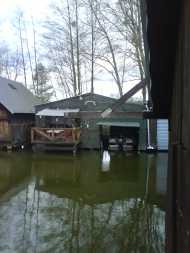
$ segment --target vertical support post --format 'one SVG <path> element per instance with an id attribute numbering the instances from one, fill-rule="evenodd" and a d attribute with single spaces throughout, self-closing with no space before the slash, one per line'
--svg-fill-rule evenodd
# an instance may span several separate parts
<path id="1" fill-rule="evenodd" d="M 31 128 L 31 143 L 33 143 L 34 139 L 34 128 Z"/>
<path id="2" fill-rule="evenodd" d="M 152 104 L 151 91 L 150 93 L 151 87 L 151 81 L 149 68 L 150 58 L 148 42 L 147 35 L 147 8 L 146 1 L 144 0 L 140 0 L 141 17 L 142 27 L 143 37 L 145 56 L 145 60 L 144 64 L 145 68 L 145 77 L 147 85 L 148 96 L 147 99 L 148 101 L 146 105 L 146 110 L 149 111 L 152 109 Z M 147 151 L 155 150 L 151 142 L 151 138 L 150 119 L 147 119 Z"/>

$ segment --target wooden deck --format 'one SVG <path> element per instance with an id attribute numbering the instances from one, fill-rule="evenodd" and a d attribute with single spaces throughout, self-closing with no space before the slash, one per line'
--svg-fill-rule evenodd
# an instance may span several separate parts
<path id="1" fill-rule="evenodd" d="M 38 149 L 42 150 L 63 151 L 71 151 L 76 152 L 77 149 L 80 142 L 81 129 L 79 128 L 43 128 L 35 127 L 31 129 L 31 141 L 34 150 L 38 150 Z"/>

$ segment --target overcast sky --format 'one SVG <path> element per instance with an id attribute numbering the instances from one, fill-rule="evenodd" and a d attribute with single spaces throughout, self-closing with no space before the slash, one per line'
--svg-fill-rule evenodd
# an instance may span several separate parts
<path id="1" fill-rule="evenodd" d="M 42 17 L 46 13 L 48 5 L 49 5 L 50 1 L 51 0 L 1 0 L 1 5 L 0 12 L 1 18 L 9 19 L 19 7 L 21 9 L 25 12 L 25 15 L 32 15 L 38 17 Z"/>
<path id="2" fill-rule="evenodd" d="M 1 4 L 0 11 L 0 30 L 1 40 L 11 40 L 14 36 L 14 32 L 15 32 L 13 28 L 14 23 L 14 19 L 18 10 L 24 11 L 23 12 L 26 19 L 28 18 L 34 17 L 35 22 L 39 22 L 45 18 L 47 16 L 49 4 L 51 3 L 51 0 L 0 0 Z"/>
<path id="3" fill-rule="evenodd" d="M 43 21 L 47 17 L 48 13 L 49 5 L 53 2 L 58 1 L 56 0 L 0 0 L 1 4 L 0 11 L 0 31 L 1 43 L 4 39 L 4 41 L 8 41 L 10 45 L 14 46 L 16 42 L 17 41 L 14 41 L 16 37 L 14 36 L 15 30 L 13 26 L 14 26 L 14 19 L 16 16 L 16 12 L 19 10 L 23 11 L 25 19 L 31 19 L 31 15 L 34 19 L 35 21 L 35 25 Z M 114 82 L 109 80 L 111 78 L 107 78 L 105 75 L 101 78 L 105 80 L 102 80 L 96 81 L 95 88 L 95 92 L 100 94 L 109 95 L 115 95 L 119 92 Z M 60 93 L 58 88 L 57 87 L 58 91 L 57 92 L 58 98 L 61 98 L 61 93 Z M 128 85 L 127 90 L 132 86 Z M 35 30 L 38 30 L 38 26 L 37 29 Z"/>

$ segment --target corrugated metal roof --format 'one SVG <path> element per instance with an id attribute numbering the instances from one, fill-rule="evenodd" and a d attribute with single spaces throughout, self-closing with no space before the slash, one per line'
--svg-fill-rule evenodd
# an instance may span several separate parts
<path id="1" fill-rule="evenodd" d="M 64 114 L 71 113 L 78 113 L 80 111 L 77 107 L 77 109 L 50 109 L 46 108 L 48 109 L 44 109 L 40 111 L 35 115 L 40 116 L 48 116 L 52 117 L 53 116 L 58 117 L 62 117 L 66 115 Z"/>
<path id="2" fill-rule="evenodd" d="M 101 121 L 97 123 L 97 125 L 112 126 L 127 127 L 140 127 L 140 124 L 137 122 L 129 122 L 113 121 L 114 122 L 110 121 Z"/>
<path id="3" fill-rule="evenodd" d="M 34 108 L 35 105 L 40 104 L 40 103 L 39 99 L 34 96 L 29 90 L 24 87 L 21 83 L 17 82 L 4 78 L 0 77 L 0 102 L 9 112 L 14 113 L 34 113 L 35 109 Z"/>

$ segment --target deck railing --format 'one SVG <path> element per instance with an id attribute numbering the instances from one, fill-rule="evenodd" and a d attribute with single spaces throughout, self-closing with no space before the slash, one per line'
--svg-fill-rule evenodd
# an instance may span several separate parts
<path id="1" fill-rule="evenodd" d="M 64 143 L 79 143 L 80 141 L 81 129 L 79 128 L 45 128 L 33 127 L 31 130 L 31 143 Z"/>

